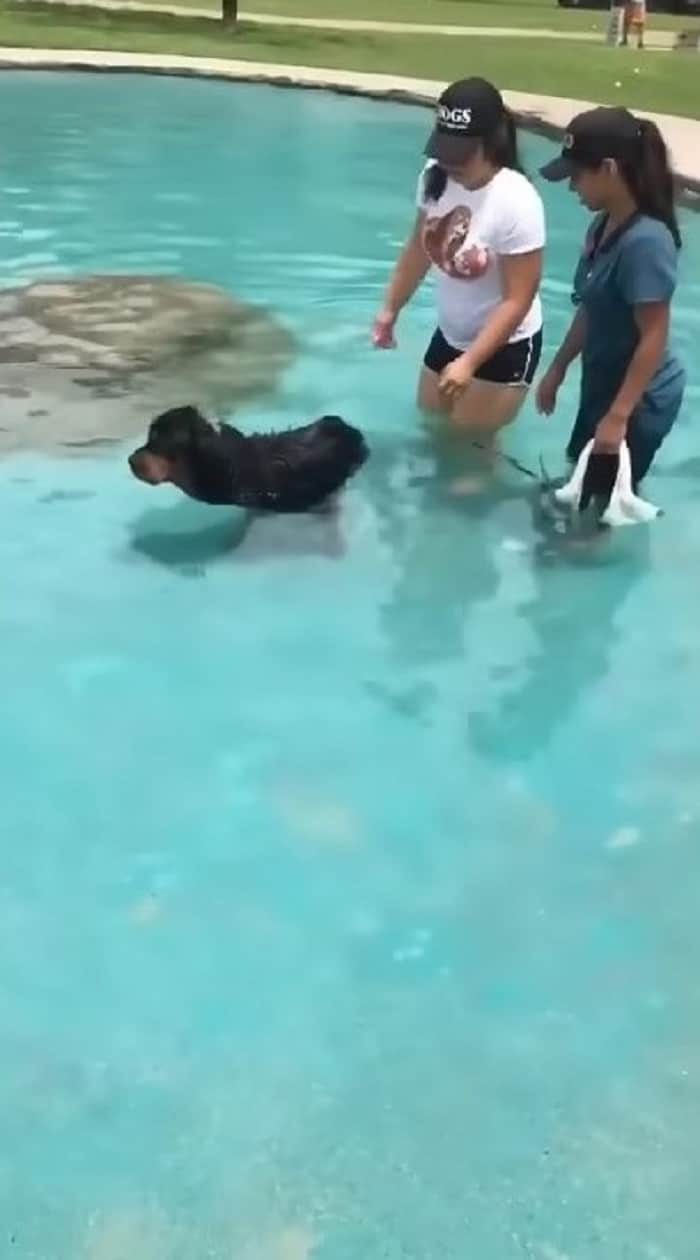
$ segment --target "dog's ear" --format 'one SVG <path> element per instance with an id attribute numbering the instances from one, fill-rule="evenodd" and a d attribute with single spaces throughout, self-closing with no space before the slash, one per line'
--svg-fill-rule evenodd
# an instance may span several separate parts
<path id="1" fill-rule="evenodd" d="M 237 454 L 239 447 L 245 446 L 246 440 L 242 433 L 230 425 L 210 421 L 197 411 L 190 421 L 191 444 L 193 451 L 200 452 L 204 455 L 215 452 L 220 458 L 224 451 L 229 458 Z"/>
<path id="2" fill-rule="evenodd" d="M 186 453 L 199 432 L 209 429 L 207 422 L 198 410 L 193 405 L 168 409 L 156 417 L 150 425 L 148 442 L 151 448 L 173 457 Z"/>
<path id="3" fill-rule="evenodd" d="M 186 421 L 193 443 L 217 433 L 216 429 L 196 407 L 190 406 L 180 409 L 182 414 Z"/>
<path id="4" fill-rule="evenodd" d="M 205 460 L 218 457 L 221 443 L 220 432 L 200 417 L 200 422 L 192 426 L 190 432 L 190 450 L 194 459 Z"/>
<path id="5" fill-rule="evenodd" d="M 178 433 L 183 446 L 193 449 L 197 449 L 199 445 L 216 436 L 216 431 L 201 412 L 194 406 L 189 405 L 180 408 L 172 409 L 167 415 L 170 419 L 173 431 Z"/>
<path id="6" fill-rule="evenodd" d="M 190 441 L 186 456 L 193 477 L 202 497 L 211 502 L 228 502 L 239 477 L 246 467 L 246 439 L 235 429 L 228 425 L 218 429 L 197 412 L 197 419 L 192 421 L 190 429 Z"/>

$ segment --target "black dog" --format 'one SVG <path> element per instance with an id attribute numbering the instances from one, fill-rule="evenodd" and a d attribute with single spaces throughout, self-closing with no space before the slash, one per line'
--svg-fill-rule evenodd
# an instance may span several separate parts
<path id="1" fill-rule="evenodd" d="M 128 458 L 133 475 L 151 485 L 172 483 L 192 498 L 213 505 L 230 505 L 271 512 L 303 512 L 317 507 L 337 491 L 363 464 L 370 453 L 361 433 L 336 416 L 326 416 L 305 427 L 274 434 L 244 435 L 227 424 L 216 426 L 207 421 L 196 408 L 189 406 L 166 411 L 152 422 L 146 443 Z"/>

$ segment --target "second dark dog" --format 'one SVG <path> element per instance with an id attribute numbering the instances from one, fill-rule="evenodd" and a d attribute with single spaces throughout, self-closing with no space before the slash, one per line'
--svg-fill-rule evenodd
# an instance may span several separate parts
<path id="1" fill-rule="evenodd" d="M 337 416 L 326 416 L 307 426 L 275 434 L 255 434 L 247 436 L 231 426 L 210 424 L 195 407 L 189 406 L 168 410 L 151 423 L 146 443 L 128 458 L 134 476 L 149 485 L 174 484 L 191 498 L 213 505 L 229 505 L 270 512 L 304 512 L 318 507 L 343 486 L 367 459 L 369 452 L 362 434 Z"/>

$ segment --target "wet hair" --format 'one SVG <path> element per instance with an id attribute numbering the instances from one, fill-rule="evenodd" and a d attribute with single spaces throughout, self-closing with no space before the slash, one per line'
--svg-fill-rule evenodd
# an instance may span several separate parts
<path id="1" fill-rule="evenodd" d="M 671 233 L 677 248 L 681 247 L 681 236 L 675 207 L 674 180 L 667 147 L 656 124 L 650 120 L 640 119 L 641 156 L 636 159 L 618 159 L 618 166 L 620 173 L 639 208 L 643 213 L 664 223 Z"/>
<path id="2" fill-rule="evenodd" d="M 503 118 L 493 132 L 485 137 L 465 142 L 465 161 L 469 160 L 481 148 L 485 158 L 497 169 L 508 168 L 523 173 L 519 152 L 517 128 L 515 117 L 510 110 L 505 109 Z M 448 178 L 448 172 L 437 162 L 429 168 L 426 174 L 424 186 L 424 196 L 427 201 L 438 201 L 444 192 Z"/>

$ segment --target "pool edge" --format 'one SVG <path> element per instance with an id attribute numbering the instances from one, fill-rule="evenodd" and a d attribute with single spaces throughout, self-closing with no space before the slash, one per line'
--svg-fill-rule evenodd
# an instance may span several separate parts
<path id="1" fill-rule="evenodd" d="M 445 85 L 442 81 L 402 78 L 379 74 L 279 64 L 96 50 L 51 50 L 32 48 L 0 47 L 0 70 L 77 71 L 103 73 L 133 73 L 265 84 L 279 87 L 322 90 L 432 108 Z M 570 118 L 579 110 L 591 107 L 591 102 L 505 90 L 503 95 L 523 128 L 553 139 L 562 135 Z M 683 148 L 696 144 L 695 152 L 700 154 L 700 122 L 675 116 L 648 113 L 659 124 L 672 151 L 675 147 L 669 131 L 686 129 L 688 133 L 680 142 Z M 689 208 L 700 210 L 700 169 L 696 176 L 685 171 L 683 160 L 678 158 L 679 140 L 677 136 L 674 157 L 676 183 L 681 201 Z M 691 138 L 690 129 L 698 133 Z"/>

